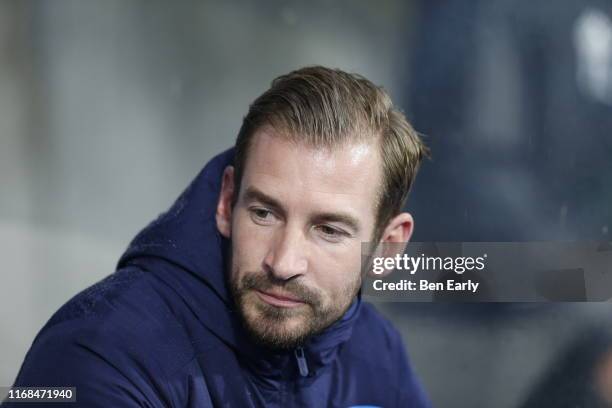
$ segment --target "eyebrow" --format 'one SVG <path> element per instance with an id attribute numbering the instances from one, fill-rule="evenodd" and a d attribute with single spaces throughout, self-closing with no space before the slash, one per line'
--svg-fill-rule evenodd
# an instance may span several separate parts
<path id="1" fill-rule="evenodd" d="M 286 212 L 280 202 L 274 198 L 251 186 L 249 186 L 245 192 L 244 198 L 245 202 L 257 201 L 277 211 L 282 215 L 286 215 Z"/>
<path id="2" fill-rule="evenodd" d="M 361 224 L 357 218 L 349 214 L 341 212 L 319 212 L 311 216 L 311 219 L 315 224 L 325 222 L 333 222 L 340 223 L 345 225 L 356 233 L 360 231 Z M 280 213 L 280 215 L 285 216 L 286 212 L 280 201 L 266 194 L 255 187 L 249 186 L 245 192 L 244 198 L 245 202 L 257 201 L 271 208 Z"/>

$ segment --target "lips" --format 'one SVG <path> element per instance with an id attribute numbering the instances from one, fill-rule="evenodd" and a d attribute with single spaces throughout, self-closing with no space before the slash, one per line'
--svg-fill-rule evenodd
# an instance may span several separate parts
<path id="1" fill-rule="evenodd" d="M 297 298 L 288 294 L 280 294 L 273 292 L 266 292 L 258 290 L 255 290 L 258 296 L 265 302 L 272 305 L 279 307 L 297 307 L 306 304 Z"/>

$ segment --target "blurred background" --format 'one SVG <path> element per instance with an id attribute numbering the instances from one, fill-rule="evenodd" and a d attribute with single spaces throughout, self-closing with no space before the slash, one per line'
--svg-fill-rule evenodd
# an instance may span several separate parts
<path id="1" fill-rule="evenodd" d="M 424 165 L 407 204 L 416 221 L 415 241 L 545 241 L 568 240 L 609 241 L 612 222 L 612 4 L 607 0 L 501 0 L 261 1 L 39 1 L 0 0 L 0 385 L 11 385 L 36 333 L 56 309 L 77 292 L 112 272 L 119 256 L 136 233 L 171 204 L 209 158 L 232 145 L 249 103 L 267 88 L 272 78 L 305 65 L 321 64 L 359 73 L 386 88 L 433 150 L 433 160 Z M 436 407 L 481 407 L 610 406 L 612 399 L 612 338 L 609 334 L 612 312 L 609 303 L 521 304 L 384 304 L 377 305 L 401 330 L 415 368 Z"/>

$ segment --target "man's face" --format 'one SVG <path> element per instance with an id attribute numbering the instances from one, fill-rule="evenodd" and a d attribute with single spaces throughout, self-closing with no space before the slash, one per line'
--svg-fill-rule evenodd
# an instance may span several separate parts
<path id="1" fill-rule="evenodd" d="M 339 319 L 350 305 L 361 285 L 361 243 L 370 240 L 375 226 L 375 212 L 376 194 L 381 178 L 381 165 L 376 145 L 356 141 L 327 151 L 293 143 L 276 135 L 272 128 L 264 127 L 254 135 L 243 174 L 239 195 L 231 214 L 231 231 L 232 253 L 229 279 L 232 292 L 247 329 L 262 343 L 275 348 L 290 348 L 299 345 L 309 336 L 321 331 Z"/>

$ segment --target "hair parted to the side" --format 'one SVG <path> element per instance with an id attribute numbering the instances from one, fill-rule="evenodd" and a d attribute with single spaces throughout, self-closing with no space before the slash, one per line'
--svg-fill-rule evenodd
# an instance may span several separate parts
<path id="1" fill-rule="evenodd" d="M 235 200 L 238 195 L 252 137 L 263 126 L 271 126 L 285 137 L 308 146 L 332 148 L 350 141 L 378 141 L 379 152 L 383 166 L 383 178 L 378 194 L 379 198 L 376 204 L 376 228 L 373 235 L 373 241 L 378 241 L 384 228 L 391 218 L 401 212 L 422 159 L 429 154 L 429 150 L 405 117 L 393 104 L 387 92 L 362 76 L 320 66 L 313 66 L 299 69 L 274 79 L 270 88 L 252 103 L 244 119 L 236 141 L 235 158 Z"/>

